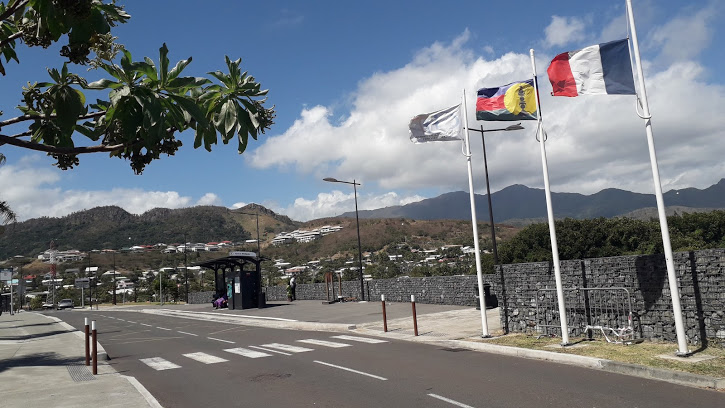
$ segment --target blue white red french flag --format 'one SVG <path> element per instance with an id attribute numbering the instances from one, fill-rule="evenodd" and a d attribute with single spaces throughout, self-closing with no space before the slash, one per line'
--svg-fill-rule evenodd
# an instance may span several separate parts
<path id="1" fill-rule="evenodd" d="M 635 94 L 634 80 L 632 72 L 629 48 L 627 39 L 590 46 L 576 51 L 567 52 L 557 55 L 552 61 L 547 71 L 553 90 L 552 95 L 573 97 L 584 94 Z"/>

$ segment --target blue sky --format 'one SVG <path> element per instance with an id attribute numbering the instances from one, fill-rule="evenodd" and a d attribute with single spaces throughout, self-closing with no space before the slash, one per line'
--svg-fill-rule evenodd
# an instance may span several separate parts
<path id="1" fill-rule="evenodd" d="M 547 151 L 552 191 L 590 194 L 611 187 L 646 193 L 654 192 L 643 123 L 635 114 L 633 96 L 551 97 L 546 71 L 550 59 L 558 53 L 626 37 L 625 1 L 529 1 L 515 3 L 480 1 L 431 2 L 247 1 L 121 1 L 133 18 L 114 32 L 137 60 L 145 56 L 158 60 L 158 48 L 166 42 L 172 62 L 194 56 L 185 74 L 198 76 L 224 67 L 224 55 L 242 59 L 242 66 L 269 90 L 269 103 L 277 108 L 276 125 L 239 156 L 234 145 L 217 145 L 211 153 L 193 147 L 193 133 L 181 134 L 185 146 L 173 157 L 164 157 L 148 166 L 142 175 L 134 175 L 128 162 L 98 154 L 81 156 L 80 166 L 70 171 L 59 171 L 45 155 L 9 146 L 0 146 L 8 161 L 0 169 L 0 199 L 8 202 L 22 220 L 44 216 L 59 216 L 102 205 L 118 205 L 137 215 L 154 207 L 177 208 L 205 204 L 235 207 L 255 202 L 301 222 L 354 210 L 352 186 L 323 182 L 324 176 L 361 182 L 358 194 L 360 209 L 373 209 L 410 202 L 468 188 L 466 164 L 459 143 L 447 142 L 416 145 L 409 142 L 407 126 L 411 117 L 460 103 L 461 91 L 466 88 L 470 127 L 479 127 L 474 115 L 476 90 L 532 77 L 529 50 L 535 49 L 542 96 L 542 113 L 548 134 Z M 663 188 L 706 187 L 725 177 L 725 114 L 725 85 L 721 74 L 725 53 L 714 39 L 725 36 L 725 6 L 716 0 L 672 1 L 633 0 Z M 531 122 L 524 122 L 525 131 L 489 134 L 486 140 L 492 192 L 513 184 L 544 187 L 539 150 Z M 46 68 L 63 66 L 57 51 L 19 47 L 21 64 L 7 63 L 7 75 L 0 78 L 0 107 L 6 119 L 14 116 L 24 83 L 47 80 Z M 475 192 L 485 193 L 480 135 L 471 133 Z M 72 66 L 72 70 L 93 80 L 102 74 Z M 488 122 L 483 125 L 494 129 L 511 123 Z"/>

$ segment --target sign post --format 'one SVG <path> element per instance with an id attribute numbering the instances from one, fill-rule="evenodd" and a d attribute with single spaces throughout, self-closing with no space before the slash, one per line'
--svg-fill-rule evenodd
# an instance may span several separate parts
<path id="1" fill-rule="evenodd" d="M 81 297 L 81 302 L 82 302 L 81 306 L 83 309 L 84 305 L 84 289 L 86 288 L 90 288 L 90 278 L 84 277 L 86 278 L 77 278 L 76 277 L 74 286 L 76 289 L 80 288 L 82 292 Z"/>

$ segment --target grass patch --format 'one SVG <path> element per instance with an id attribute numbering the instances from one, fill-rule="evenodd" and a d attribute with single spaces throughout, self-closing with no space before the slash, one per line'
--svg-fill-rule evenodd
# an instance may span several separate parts
<path id="1" fill-rule="evenodd" d="M 660 355 L 674 355 L 677 350 L 677 344 L 671 343 L 646 341 L 638 344 L 627 345 L 608 343 L 602 338 L 596 338 L 590 341 L 585 338 L 570 338 L 571 343 L 582 347 L 554 347 L 560 345 L 562 338 L 543 337 L 539 339 L 535 336 L 523 334 L 511 334 L 488 339 L 478 339 L 482 342 L 491 343 L 500 345 L 593 357 L 627 363 L 685 372 L 719 378 L 725 378 L 725 348 L 721 345 L 711 345 L 704 349 L 697 352 L 694 356 L 701 355 L 715 356 L 716 358 L 700 362 L 684 362 L 658 357 Z M 690 348 L 695 351 L 695 346 Z"/>

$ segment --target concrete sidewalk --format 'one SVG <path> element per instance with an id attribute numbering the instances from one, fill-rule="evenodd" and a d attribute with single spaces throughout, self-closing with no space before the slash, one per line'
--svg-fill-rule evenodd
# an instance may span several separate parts
<path id="1" fill-rule="evenodd" d="M 98 375 L 93 375 L 91 366 L 85 367 L 85 346 L 83 334 L 56 318 L 32 312 L 20 312 L 13 315 L 4 312 L 0 318 L 0 400 L 5 407 L 37 406 L 42 407 L 79 407 L 86 406 L 110 408 L 115 407 L 160 407 L 159 403 L 133 378 L 120 375 L 102 359 L 106 353 L 99 347 Z"/>

